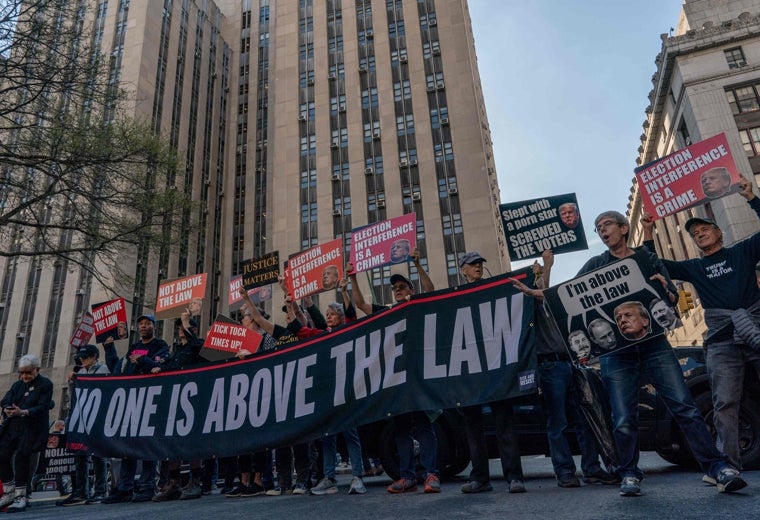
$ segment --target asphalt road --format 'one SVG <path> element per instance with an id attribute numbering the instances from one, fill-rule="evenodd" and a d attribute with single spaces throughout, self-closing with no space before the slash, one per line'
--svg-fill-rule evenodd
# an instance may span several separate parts
<path id="1" fill-rule="evenodd" d="M 191 518 L 235 517 L 239 516 L 302 519 L 366 518 L 371 520 L 404 518 L 427 519 L 487 518 L 534 519 L 686 519 L 755 519 L 760 518 L 760 470 L 743 474 L 750 485 L 739 493 L 727 495 L 701 483 L 701 474 L 670 465 L 653 453 L 643 453 L 640 465 L 647 475 L 642 484 L 643 497 L 619 497 L 617 486 L 592 485 L 574 489 L 557 488 L 548 457 L 523 457 L 523 464 L 528 492 L 524 494 L 507 494 L 507 484 L 501 477 L 498 461 L 491 461 L 494 492 L 466 496 L 458 491 L 468 472 L 463 473 L 458 481 L 444 482 L 441 494 L 417 494 L 390 495 L 384 489 L 391 481 L 386 475 L 365 479 L 368 493 L 360 496 L 347 494 L 350 475 L 340 475 L 338 479 L 341 490 L 339 494 L 324 496 L 289 496 L 228 499 L 220 495 L 209 495 L 193 501 L 60 507 L 52 505 L 51 494 L 37 493 L 34 505 L 20 516 L 24 518 L 69 519 L 91 518 L 101 520 L 139 517 L 184 520 Z"/>

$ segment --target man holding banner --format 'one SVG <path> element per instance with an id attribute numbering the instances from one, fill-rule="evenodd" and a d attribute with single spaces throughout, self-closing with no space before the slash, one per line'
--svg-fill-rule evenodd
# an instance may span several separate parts
<path id="1" fill-rule="evenodd" d="M 644 475 L 638 465 L 639 454 L 638 393 L 640 376 L 647 376 L 677 422 L 693 454 L 705 472 L 717 481 L 719 492 L 734 492 L 746 486 L 737 469 L 730 465 L 724 455 L 717 450 L 707 427 L 684 381 L 682 371 L 668 341 L 660 334 L 643 340 L 629 347 L 615 350 L 602 356 L 600 361 L 603 380 L 609 393 L 615 437 L 620 464 L 615 470 L 622 479 L 620 490 L 621 496 L 641 496 L 640 482 Z M 606 265 L 637 254 L 628 244 L 630 225 L 625 216 L 615 211 L 606 211 L 595 219 L 595 230 L 609 250 L 590 259 L 579 271 L 579 275 L 593 271 Z M 676 291 L 661 260 L 643 248 L 657 273 L 651 277 L 651 281 L 662 283 L 672 304 L 676 301 Z"/>
<path id="2" fill-rule="evenodd" d="M 155 319 L 153 315 L 148 314 L 138 317 L 137 323 L 140 339 L 130 347 L 127 353 L 123 358 L 119 359 L 114 344 L 104 345 L 106 349 L 106 364 L 113 375 L 128 375 L 149 374 L 153 368 L 161 366 L 161 362 L 169 356 L 169 348 L 164 340 L 155 337 Z M 157 463 L 153 460 L 143 460 L 140 477 L 135 490 L 135 477 L 137 469 L 137 460 L 123 458 L 121 464 L 118 489 L 102 500 L 104 504 L 116 503 L 129 501 L 138 502 L 152 501 L 155 489 L 155 476 Z"/>
<path id="3" fill-rule="evenodd" d="M 526 491 L 524 482 L 518 441 L 513 426 L 515 421 L 513 408 L 515 404 L 514 399 L 506 399 L 488 403 L 492 411 L 496 428 L 496 440 L 504 476 L 508 482 L 510 493 L 521 493 Z M 488 451 L 483 424 L 483 404 L 461 408 L 466 419 L 465 424 L 472 467 L 468 482 L 461 487 L 461 491 L 467 494 L 491 491 Z M 484 258 L 477 252 L 473 251 L 464 254 L 460 260 L 460 270 L 468 284 L 477 282 L 482 279 Z"/>
<path id="4" fill-rule="evenodd" d="M 750 367 L 760 373 L 760 290 L 756 281 L 755 267 L 760 258 L 760 232 L 730 247 L 723 247 L 722 232 L 713 221 L 705 218 L 691 218 L 685 224 L 685 228 L 704 256 L 700 258 L 681 261 L 662 260 L 674 279 L 690 282 L 696 288 L 705 312 L 705 319 L 708 329 L 705 340 L 707 373 L 710 379 L 714 409 L 714 424 L 717 435 L 717 447 L 723 451 L 734 466 L 741 468 L 741 449 L 739 443 L 739 412 L 741 403 L 745 370 Z M 746 199 L 753 210 L 760 216 L 760 199 L 754 195 L 751 182 L 743 177 L 740 182 L 740 195 Z M 642 222 L 646 247 L 655 252 L 652 229 L 654 224 L 650 214 L 644 214 Z M 714 484 L 714 479 L 707 475 L 703 479 Z"/>
<path id="5" fill-rule="evenodd" d="M 396 431 L 395 439 L 399 455 L 399 467 L 401 478 L 387 487 L 387 492 L 397 494 L 417 491 L 417 485 L 414 458 L 414 439 L 412 433 L 416 426 L 416 439 L 419 444 L 419 452 L 420 462 L 426 474 L 424 489 L 424 493 L 441 493 L 439 473 L 436 468 L 438 443 L 431 417 L 436 412 L 411 412 L 399 415 L 393 418 Z M 390 279 L 395 305 L 409 300 L 414 293 L 414 287 L 409 279 L 400 274 L 393 274 Z M 386 308 L 378 305 L 366 302 L 359 288 L 353 265 L 349 262 L 347 271 L 351 281 L 354 305 L 368 315 Z M 411 258 L 416 266 L 423 292 L 434 291 L 434 284 L 420 262 L 420 252 L 416 247 L 412 252 Z"/>

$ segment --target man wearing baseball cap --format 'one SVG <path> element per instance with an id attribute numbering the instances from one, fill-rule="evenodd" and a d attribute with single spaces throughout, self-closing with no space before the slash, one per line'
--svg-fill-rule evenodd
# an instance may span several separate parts
<path id="1" fill-rule="evenodd" d="M 90 496 L 90 490 L 88 474 L 88 454 L 84 452 L 76 452 L 74 457 L 76 470 L 73 491 L 69 497 L 55 503 L 59 506 L 72 506 L 99 503 L 103 498 L 107 490 L 107 470 L 106 459 L 92 455 L 93 471 L 95 479 L 94 494 Z M 86 344 L 77 349 L 76 358 L 77 363 L 68 378 L 71 383 L 76 375 L 109 375 L 109 369 L 99 361 L 99 350 L 96 345 Z"/>
<path id="2" fill-rule="evenodd" d="M 513 430 L 514 416 L 513 410 L 514 402 L 510 399 L 489 403 L 496 427 L 496 439 L 504 476 L 509 484 L 509 493 L 523 493 L 525 489 L 518 442 Z M 466 419 L 465 423 L 472 468 L 468 482 L 461 487 L 462 492 L 468 494 L 491 491 L 488 451 L 483 424 L 482 404 L 462 408 L 463 413 Z M 469 284 L 481 280 L 483 273 L 483 264 L 487 260 L 476 251 L 464 253 L 459 262 L 460 271 Z"/>
<path id="3" fill-rule="evenodd" d="M 432 422 L 438 413 L 411 412 L 399 415 L 393 418 L 396 430 L 395 439 L 399 454 L 399 467 L 401 478 L 387 487 L 387 492 L 397 494 L 417 491 L 417 484 L 414 459 L 414 447 L 412 430 L 416 425 L 420 462 L 426 474 L 424 493 L 440 493 L 441 489 L 440 485 L 439 472 L 436 468 L 438 443 Z M 375 304 L 366 302 L 359 288 L 353 265 L 349 263 L 346 270 L 352 285 L 352 297 L 355 307 L 368 314 L 388 308 Z M 414 286 L 408 278 L 400 274 L 393 274 L 390 278 L 390 282 L 396 304 L 408 301 L 414 293 Z M 434 291 L 434 285 L 421 264 L 419 250 L 415 247 L 410 257 L 415 265 L 423 292 Z"/>
<path id="4" fill-rule="evenodd" d="M 760 372 L 760 291 L 755 270 L 760 257 L 760 232 L 729 247 L 723 247 L 723 232 L 712 219 L 696 217 L 688 220 L 684 226 L 703 257 L 680 261 L 662 260 L 672 278 L 691 283 L 696 289 L 705 312 L 705 320 L 708 330 L 705 338 L 706 362 L 714 406 L 714 424 L 717 435 L 717 446 L 735 467 L 741 468 L 741 449 L 739 443 L 739 416 L 745 370 L 749 367 Z M 751 208 L 760 216 L 760 199 L 754 195 L 749 179 L 741 178 L 739 194 L 747 200 Z M 654 222 L 646 213 L 642 218 L 645 240 L 644 245 L 654 252 L 653 230 Z M 715 479 L 705 475 L 704 482 L 715 484 Z"/>
<path id="5" fill-rule="evenodd" d="M 127 375 L 150 374 L 153 368 L 160 367 L 162 363 L 170 354 L 169 348 L 166 342 L 162 339 L 155 337 L 155 317 L 151 314 L 140 315 L 136 320 L 139 340 L 130 346 L 125 356 L 119 359 L 113 342 L 103 344 L 106 351 L 106 362 L 113 375 Z M 137 502 L 145 502 L 153 499 L 155 485 L 156 461 L 143 460 L 141 473 L 135 489 L 135 478 L 137 467 L 137 460 L 125 458 L 121 460 L 121 464 L 118 489 L 103 499 L 101 503 L 108 504 L 130 501 Z"/>

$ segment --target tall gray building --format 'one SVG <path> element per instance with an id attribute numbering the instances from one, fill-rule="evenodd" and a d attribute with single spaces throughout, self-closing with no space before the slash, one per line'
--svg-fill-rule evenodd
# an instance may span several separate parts
<path id="1" fill-rule="evenodd" d="M 165 134 L 184 159 L 179 182 L 188 189 L 198 206 L 185 218 L 195 226 L 180 225 L 176 247 L 166 251 L 137 250 L 124 252 L 124 265 L 134 279 L 117 294 L 110 293 L 88 275 L 70 266 L 49 266 L 19 259 L 0 260 L 0 387 L 11 383 L 17 358 L 28 351 L 42 355 L 44 371 L 56 381 L 56 402 L 67 403 L 65 379 L 73 356 L 68 341 L 82 314 L 91 304 L 122 295 L 129 303 L 130 320 L 152 310 L 158 283 L 163 279 L 203 272 L 209 275 L 201 327 L 207 326 L 218 313 L 227 313 L 227 280 L 240 272 L 241 261 L 277 250 L 282 257 L 335 238 L 342 238 L 348 252 L 351 228 L 412 212 L 416 213 L 418 245 L 436 288 L 459 284 L 458 259 L 466 250 L 480 250 L 494 275 L 509 269 L 498 210 L 500 196 L 466 0 L 241 0 L 162 0 L 100 0 L 87 17 L 105 54 L 111 57 L 111 78 L 134 95 L 134 113 Z M 380 303 L 391 300 L 387 287 L 391 270 L 385 267 L 360 276 L 364 291 Z M 163 333 L 170 340 L 172 326 Z"/>
<path id="2" fill-rule="evenodd" d="M 653 88 L 650 95 L 636 164 L 646 164 L 695 142 L 725 132 L 734 158 L 741 174 L 756 181 L 760 171 L 760 0 L 686 0 L 673 35 L 662 34 L 662 49 L 655 59 L 657 68 L 652 78 Z M 724 242 L 728 246 L 760 229 L 760 222 L 740 195 L 731 195 L 710 203 L 657 221 L 655 239 L 657 250 L 662 257 L 677 260 L 696 257 L 700 254 L 683 227 L 684 222 L 695 215 L 715 219 L 724 232 Z M 676 345 L 700 344 L 705 330 L 701 308 L 698 304 L 696 309 L 683 318 L 685 326 L 671 333 L 671 342 Z M 642 210 L 640 193 L 634 179 L 629 200 L 628 215 L 634 227 L 632 234 L 633 243 L 641 243 L 642 229 L 637 224 Z M 694 292 L 690 284 L 684 284 L 687 290 Z"/>

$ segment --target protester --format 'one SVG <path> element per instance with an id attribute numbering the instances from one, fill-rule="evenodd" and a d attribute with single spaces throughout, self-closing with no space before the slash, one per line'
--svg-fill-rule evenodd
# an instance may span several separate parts
<path id="1" fill-rule="evenodd" d="M 198 337 L 198 322 L 190 317 L 193 310 L 189 305 L 183 312 L 175 324 L 175 332 L 177 343 L 175 350 L 166 358 L 161 361 L 160 365 L 151 369 L 151 373 L 155 374 L 160 372 L 184 370 L 200 364 L 206 361 L 200 354 L 204 339 Z M 190 473 L 187 483 L 184 487 L 180 486 L 180 477 L 181 461 L 161 461 L 161 473 L 164 484 L 161 488 L 152 498 L 155 503 L 175 499 L 188 500 L 202 497 L 202 490 L 201 477 L 203 465 L 203 460 L 195 459 L 190 462 Z"/>
<path id="2" fill-rule="evenodd" d="M 270 336 L 276 340 L 275 346 L 280 346 L 299 340 L 298 331 L 301 327 L 301 323 L 323 323 L 326 329 L 327 324 L 316 306 L 310 298 L 305 298 L 301 301 L 306 305 L 310 318 L 306 317 L 299 306 L 288 296 L 283 310 L 286 314 L 287 328 L 276 325 L 263 315 L 242 288 L 240 293 L 243 298 L 245 308 L 256 326 L 266 334 L 262 343 L 270 343 L 266 336 Z M 281 446 L 275 449 L 275 460 L 278 479 L 276 484 L 265 492 L 267 496 L 278 496 L 291 493 L 296 494 L 304 494 L 308 492 L 310 477 L 309 469 L 310 465 L 309 455 L 312 443 L 302 443 L 291 446 Z M 264 466 L 268 461 L 259 454 L 255 454 L 253 464 L 257 479 L 260 475 L 265 470 Z M 259 494 L 259 489 L 264 487 L 255 480 L 253 484 L 247 485 L 248 489 L 241 492 L 239 496 L 255 496 Z M 292 484 L 292 477 L 294 469 L 296 474 L 296 483 Z M 284 281 L 280 280 L 281 287 L 287 292 Z M 302 321 L 295 320 L 297 314 L 302 317 Z M 235 496 L 234 492 L 227 496 Z M 267 350 L 274 347 L 266 346 Z M 243 485 L 243 477 L 240 484 Z"/>
<path id="3" fill-rule="evenodd" d="M 329 304 L 325 315 L 327 328 L 323 329 L 308 327 L 306 317 L 288 295 L 287 304 L 291 306 L 296 319 L 287 325 L 291 331 L 295 331 L 299 338 L 306 338 L 329 333 L 347 322 L 344 305 L 336 302 Z M 335 469 L 337 448 L 335 435 L 326 435 L 322 440 L 324 478 L 319 481 L 309 492 L 313 495 L 320 495 L 333 494 L 338 492 Z M 352 428 L 342 433 L 347 445 L 352 468 L 353 478 L 349 487 L 348 494 L 366 494 L 366 488 L 363 482 L 363 469 L 361 443 L 356 428 Z M 345 280 L 340 280 L 341 290 L 345 290 L 347 285 Z"/>
<path id="4" fill-rule="evenodd" d="M 388 486 L 387 492 L 394 493 L 417 492 L 417 484 L 414 458 L 415 450 L 413 432 L 416 428 L 416 439 L 419 445 L 419 459 L 425 473 L 424 493 L 440 493 L 440 475 L 437 466 L 437 439 L 432 423 L 441 411 L 430 412 L 412 412 L 399 415 L 393 418 L 395 429 L 395 438 L 399 456 L 399 469 L 401 478 Z M 366 302 L 358 284 L 352 264 L 349 263 L 347 271 L 351 280 L 353 302 L 356 308 L 369 315 L 387 307 Z M 395 305 L 410 300 L 414 293 L 414 286 L 407 278 L 400 274 L 394 274 L 390 278 Z M 415 265 L 423 292 L 434 291 L 434 284 L 421 264 L 419 251 L 416 247 L 412 252 L 411 257 Z"/>
<path id="5" fill-rule="evenodd" d="M 513 399 L 504 399 L 488 403 L 492 411 L 496 428 L 496 440 L 502 466 L 503 474 L 509 484 L 509 493 L 521 493 L 526 491 L 522 469 L 518 441 L 513 428 L 515 420 L 513 410 L 515 403 Z M 461 410 L 465 417 L 465 426 L 472 467 L 468 482 L 461 487 L 461 491 L 466 494 L 493 491 L 490 478 L 488 450 L 483 423 L 483 404 L 465 407 Z M 473 251 L 464 254 L 459 263 L 461 272 L 469 284 L 481 280 L 483 273 L 483 263 L 487 261 L 477 252 Z"/>
<path id="6" fill-rule="evenodd" d="M 137 317 L 137 324 L 139 340 L 130 346 L 125 356 L 119 359 L 113 340 L 109 338 L 104 344 L 107 366 L 113 375 L 133 375 L 150 374 L 154 368 L 160 367 L 163 361 L 170 355 L 169 348 L 165 341 L 155 337 L 155 319 L 153 315 L 147 314 Z M 139 479 L 135 488 L 135 477 L 137 470 L 137 460 L 125 458 L 121 460 L 118 488 L 102 500 L 103 505 L 128 501 L 139 502 L 151 501 L 154 495 L 156 466 L 156 461 L 148 460 L 143 460 Z"/>
<path id="7" fill-rule="evenodd" d="M 679 426 L 682 433 L 694 456 L 707 474 L 718 482 L 720 491 L 732 492 L 747 486 L 737 471 L 717 449 L 705 423 L 684 381 L 682 371 L 668 342 L 661 334 L 647 339 L 634 346 L 614 351 L 602 356 L 600 360 L 603 381 L 609 393 L 613 420 L 614 432 L 620 463 L 615 469 L 622 480 L 619 493 L 624 496 L 641 496 L 640 482 L 644 475 L 638 465 L 639 456 L 638 437 L 638 390 L 641 376 L 646 377 L 666 404 Z M 595 218 L 595 229 L 608 250 L 592 258 L 581 268 L 579 275 L 589 272 L 620 259 L 632 256 L 635 252 L 628 244 L 630 225 L 624 215 L 614 211 L 607 211 Z M 652 276 L 652 281 L 663 284 L 672 305 L 676 302 L 677 292 L 661 260 L 644 248 L 640 248 L 648 257 L 657 274 Z"/>
<path id="8" fill-rule="evenodd" d="M 708 329 L 705 337 L 706 361 L 714 408 L 713 422 L 717 433 L 717 448 L 726 454 L 730 463 L 737 468 L 741 468 L 741 449 L 739 441 L 739 413 L 742 397 L 745 371 L 750 368 L 760 373 L 760 289 L 757 284 L 756 267 L 760 257 L 760 233 L 755 233 L 748 238 L 729 247 L 724 247 L 722 230 L 711 220 L 704 218 L 691 218 L 685 224 L 685 228 L 702 254 L 701 258 L 679 261 L 661 260 L 673 278 L 691 283 L 698 292 L 701 304 L 705 310 L 705 321 Z M 746 199 L 753 210 L 760 216 L 760 199 L 754 195 L 751 182 L 743 177 L 740 182 L 740 195 Z M 654 223 L 648 214 L 641 219 L 646 247 L 655 252 L 652 231 Z M 709 474 L 703 478 L 709 483 L 714 483 L 715 475 Z M 722 484 L 717 478 L 719 488 L 730 484 Z"/>
<path id="9" fill-rule="evenodd" d="M 3 421 L 0 427 L 0 478 L 3 488 L 3 494 L 0 498 L 0 508 L 7 507 L 7 512 L 22 512 L 28 507 L 27 488 L 30 478 L 32 456 L 45 449 L 48 436 L 49 416 L 52 401 L 53 385 L 51 381 L 40 374 L 41 361 L 36 355 L 27 354 L 18 359 L 18 378 L 1 401 Z"/>
<path id="10" fill-rule="evenodd" d="M 107 459 L 92 455 L 92 459 L 94 478 L 94 494 L 90 496 L 88 453 L 78 452 L 75 455 L 75 462 L 76 470 L 73 491 L 69 497 L 55 503 L 61 506 L 71 506 L 100 503 L 107 493 Z M 110 373 L 107 367 L 99 361 L 99 349 L 96 345 L 86 344 L 79 348 L 76 357 L 80 364 L 75 366 L 69 377 L 70 383 L 78 375 L 106 375 Z"/>
<path id="11" fill-rule="evenodd" d="M 616 484 L 620 482 L 619 477 L 602 470 L 599 460 L 599 451 L 593 434 L 588 423 L 580 412 L 580 401 L 574 380 L 572 363 L 556 324 L 541 298 L 537 298 L 535 312 L 536 350 L 540 386 L 547 422 L 547 435 L 552 463 L 558 486 L 562 488 L 580 488 L 580 482 L 576 474 L 576 467 L 567 436 L 571 419 L 575 425 L 578 444 L 581 450 L 581 467 L 585 484 Z M 536 288 L 541 289 L 549 287 L 554 258 L 552 251 L 548 250 L 542 253 L 543 267 L 536 261 L 533 267 Z M 588 346 L 584 354 L 587 359 L 590 347 L 583 331 L 576 331 L 575 337 L 583 336 Z M 582 356 L 579 352 L 579 363 Z"/>

